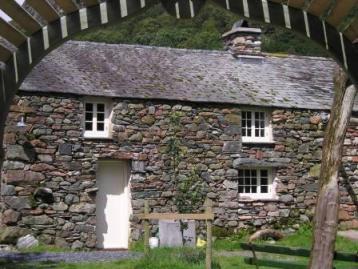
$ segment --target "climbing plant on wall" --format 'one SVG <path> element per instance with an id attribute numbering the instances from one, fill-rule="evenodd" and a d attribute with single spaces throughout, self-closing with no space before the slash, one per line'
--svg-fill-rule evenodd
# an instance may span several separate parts
<path id="1" fill-rule="evenodd" d="M 205 181 L 201 177 L 199 172 L 194 165 L 189 172 L 187 169 L 181 170 L 180 165 L 181 161 L 185 160 L 186 163 L 192 163 L 191 160 L 194 156 L 188 156 L 187 147 L 185 146 L 185 142 L 181 135 L 184 127 L 181 123 L 181 117 L 184 115 L 180 112 L 176 111 L 170 114 L 169 121 L 169 134 L 171 135 L 167 143 L 166 153 L 167 153 L 170 159 L 170 172 L 174 186 L 174 203 L 179 213 L 191 213 L 196 211 L 202 207 L 205 199 L 208 187 Z M 186 230 L 188 226 L 187 222 L 180 220 L 180 227 L 183 243 L 184 246 L 185 244 L 184 230 Z"/>
<path id="2" fill-rule="evenodd" d="M 182 112 L 171 112 L 169 119 L 169 131 L 171 135 L 167 144 L 166 152 L 170 158 L 170 172 L 174 185 L 175 192 L 174 199 L 174 203 L 176 206 L 179 213 L 190 213 L 198 210 L 203 205 L 207 191 L 207 184 L 201 177 L 199 172 L 194 165 L 189 171 L 187 170 L 182 170 L 179 168 L 180 162 L 185 159 L 186 163 L 191 163 L 192 156 L 188 156 L 187 148 L 180 134 L 183 130 L 181 122 Z"/>

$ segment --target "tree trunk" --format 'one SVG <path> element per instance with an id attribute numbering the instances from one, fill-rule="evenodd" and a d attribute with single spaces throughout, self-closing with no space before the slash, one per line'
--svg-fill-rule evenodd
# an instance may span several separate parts
<path id="1" fill-rule="evenodd" d="M 356 88 L 352 85 L 346 89 L 347 77 L 343 70 L 339 70 L 335 78 L 335 95 L 331 111 L 329 123 L 326 131 L 324 140 L 320 176 L 320 187 L 317 200 L 314 221 L 314 230 L 313 234 L 314 238 L 309 265 L 309 269 L 328 269 L 333 268 L 333 259 L 338 223 L 339 199 L 339 172 L 341 164 L 343 145 L 347 128 L 352 110 L 356 93 Z"/>

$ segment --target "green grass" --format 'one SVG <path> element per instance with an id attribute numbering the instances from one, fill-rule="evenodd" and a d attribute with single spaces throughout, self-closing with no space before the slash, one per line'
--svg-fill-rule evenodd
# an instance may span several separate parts
<path id="1" fill-rule="evenodd" d="M 93 263 L 67 264 L 42 263 L 38 264 L 28 263 L 10 263 L 0 262 L 0 269 L 73 269 L 200 269 L 205 268 L 205 253 L 204 249 L 176 248 L 162 248 L 151 251 L 149 256 L 141 258 L 137 260 L 131 260 L 111 262 Z M 213 269 L 254 269 L 256 267 L 244 264 L 244 258 L 239 256 L 240 252 L 240 243 L 247 241 L 249 235 L 247 231 L 225 238 L 217 239 L 214 243 L 214 265 Z M 308 226 L 303 226 L 296 233 L 286 237 L 274 245 L 280 245 L 292 247 L 310 248 L 312 240 L 312 229 Z M 358 253 L 358 244 L 350 240 L 337 236 L 336 251 Z M 263 257 L 267 259 L 284 260 L 284 259 L 301 263 L 307 263 L 308 259 L 304 258 L 279 255 L 264 254 Z M 344 269 L 357 268 L 356 265 L 343 262 L 335 262 L 336 269 Z M 42 245 L 32 250 L 32 252 L 55 251 L 63 251 L 63 249 L 45 247 Z M 137 242 L 130 247 L 133 251 L 143 251 L 143 242 Z M 267 269 L 264 266 L 259 269 Z M 267 244 L 267 242 L 256 242 L 261 243 Z"/>
<path id="2" fill-rule="evenodd" d="M 293 247 L 298 247 L 310 249 L 312 242 L 312 230 L 310 226 L 304 226 L 296 232 L 296 233 L 286 237 L 278 243 L 281 245 Z M 336 251 L 347 252 L 351 252 L 355 253 L 358 252 L 358 243 L 343 237 L 337 236 L 336 245 Z"/>

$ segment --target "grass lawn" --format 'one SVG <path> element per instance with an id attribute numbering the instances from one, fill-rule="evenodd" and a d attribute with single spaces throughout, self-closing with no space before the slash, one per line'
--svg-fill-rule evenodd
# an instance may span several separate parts
<path id="1" fill-rule="evenodd" d="M 56 269 L 200 269 L 205 268 L 205 250 L 191 249 L 172 249 L 162 248 L 151 251 L 149 257 L 138 259 L 138 260 L 95 263 L 67 264 L 59 263 L 61 264 L 45 263 L 40 264 L 22 263 L 10 264 L 0 263 L 0 269 L 47 269 L 51 268 Z M 244 258 L 239 256 L 240 252 L 240 248 L 239 243 L 247 241 L 248 234 L 240 234 L 242 235 L 233 236 L 229 238 L 216 240 L 214 244 L 214 264 L 213 269 L 255 269 L 255 266 L 244 265 Z M 295 247 L 309 248 L 311 243 L 311 228 L 303 227 L 296 233 L 286 237 L 274 245 L 281 245 Z M 358 243 L 341 237 L 337 237 L 336 251 L 358 253 Z M 276 255 L 272 256 L 265 254 L 265 258 L 280 260 L 285 259 L 306 263 L 308 259 Z M 342 262 L 334 264 L 337 269 L 344 269 L 357 268 L 357 265 Z M 142 251 L 142 244 L 137 244 L 132 248 L 136 251 Z M 49 250 L 41 247 L 34 250 L 38 252 Z M 257 242 L 261 244 L 266 242 Z M 263 269 L 267 268 L 259 267 Z"/>

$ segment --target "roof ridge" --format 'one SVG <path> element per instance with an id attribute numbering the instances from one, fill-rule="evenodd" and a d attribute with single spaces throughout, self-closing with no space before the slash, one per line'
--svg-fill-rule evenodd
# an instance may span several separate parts
<path id="1" fill-rule="evenodd" d="M 82 45 L 85 44 L 94 44 L 103 46 L 114 47 L 134 48 L 153 49 L 172 51 L 177 51 L 184 52 L 214 54 L 227 55 L 231 55 L 231 53 L 225 50 L 215 50 L 203 49 L 181 48 L 177 48 L 161 46 L 157 46 L 137 44 L 113 43 L 90 41 L 74 40 L 70 40 L 65 43 L 70 43 Z M 267 52 L 263 54 L 270 58 L 292 58 L 312 60 L 333 61 L 333 59 L 327 57 L 317 56 L 297 55 L 293 54 L 289 54 L 269 53 Z"/>
<path id="2" fill-rule="evenodd" d="M 202 53 L 202 52 L 214 54 L 220 54 L 231 55 L 228 51 L 222 50 L 213 50 L 197 49 L 181 48 L 177 48 L 161 46 L 155 46 L 138 44 L 134 44 L 116 43 L 94 42 L 96 41 L 86 41 L 70 40 L 65 43 L 84 44 L 95 44 L 105 46 L 117 47 L 134 48 L 141 48 L 160 49 L 164 49 L 170 51 L 180 51 L 184 52 L 186 51 L 196 53 Z"/>

